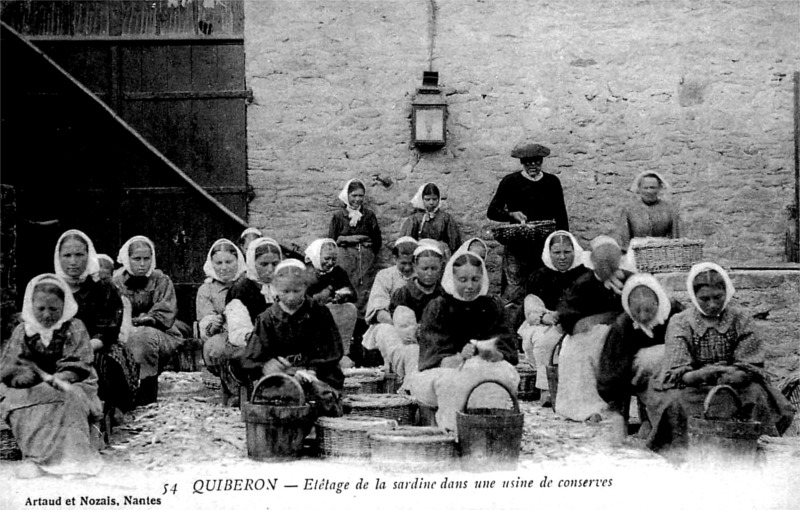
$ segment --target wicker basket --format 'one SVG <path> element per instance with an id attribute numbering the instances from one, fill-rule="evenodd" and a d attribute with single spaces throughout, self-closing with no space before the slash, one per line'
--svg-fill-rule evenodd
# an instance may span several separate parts
<path id="1" fill-rule="evenodd" d="M 398 374 L 388 372 L 384 374 L 383 383 L 381 393 L 396 394 L 399 389 L 400 385 L 398 383 Z"/>
<path id="2" fill-rule="evenodd" d="M 344 412 L 350 414 L 366 416 L 372 416 L 395 420 L 400 425 L 412 425 L 414 417 L 414 401 L 401 395 L 379 394 L 359 394 L 346 397 L 343 402 Z"/>
<path id="3" fill-rule="evenodd" d="M 550 234 L 556 230 L 556 223 L 552 220 L 545 220 L 543 221 L 533 221 L 522 224 L 501 225 L 493 228 L 492 233 L 495 239 L 503 245 L 529 243 L 541 241 L 545 240 Z"/>
<path id="4" fill-rule="evenodd" d="M 458 464 L 455 435 L 448 434 L 436 427 L 399 427 L 393 430 L 368 433 L 370 443 L 371 459 L 374 465 L 388 470 L 413 472 L 426 471 L 438 471 L 452 469 Z"/>
<path id="5" fill-rule="evenodd" d="M 384 378 L 384 374 L 381 369 L 361 368 L 356 368 L 352 369 L 347 369 L 343 371 L 345 376 L 345 394 L 362 394 L 381 393 Z M 353 383 L 358 383 L 357 386 Z"/>
<path id="6" fill-rule="evenodd" d="M 520 377 L 520 380 L 517 393 L 518 399 L 524 401 L 533 401 L 538 399 L 540 395 L 539 389 L 535 387 L 536 376 L 537 374 L 536 369 L 529 362 L 522 361 L 515 367 Z"/>
<path id="7" fill-rule="evenodd" d="M 22 454 L 14 437 L 10 429 L 2 428 L 0 431 L 0 460 L 5 460 L 14 461 L 21 460 Z"/>
<path id="8" fill-rule="evenodd" d="M 316 421 L 316 434 L 320 452 L 323 457 L 364 459 L 370 457 L 370 446 L 368 432 L 390 430 L 397 428 L 397 422 L 393 420 L 370 416 L 359 416 L 351 415 L 337 418 L 321 417 Z"/>
<path id="9" fill-rule="evenodd" d="M 207 369 L 203 369 L 201 373 L 201 378 L 204 386 L 209 389 L 215 391 L 220 391 L 222 387 L 220 377 L 211 373 Z"/>
<path id="10" fill-rule="evenodd" d="M 653 238 L 634 238 L 629 245 L 633 251 L 637 269 L 641 272 L 655 273 L 660 272 L 686 271 L 703 258 L 704 240 Z"/>

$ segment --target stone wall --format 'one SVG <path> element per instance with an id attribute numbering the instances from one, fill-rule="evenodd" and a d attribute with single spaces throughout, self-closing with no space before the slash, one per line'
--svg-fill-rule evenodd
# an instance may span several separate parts
<path id="1" fill-rule="evenodd" d="M 791 374 L 797 374 L 800 369 L 800 271 L 796 263 L 791 270 L 733 270 L 729 272 L 736 291 L 730 306 L 736 306 L 753 318 L 753 324 L 758 334 L 762 337 L 766 352 L 766 368 L 771 374 L 775 383 L 779 383 Z M 691 306 L 686 289 L 686 273 L 670 273 L 657 276 L 669 294 L 681 301 L 684 305 Z"/>
<path id="2" fill-rule="evenodd" d="M 558 175 L 563 182 L 572 229 L 585 241 L 598 234 L 612 232 L 620 204 L 635 197 L 626 190 L 634 176 L 644 168 L 661 171 L 674 187 L 667 197 L 680 205 L 687 237 L 707 239 L 706 257 L 724 263 L 782 262 L 787 208 L 793 199 L 792 72 L 800 67 L 796 3 L 784 0 L 678 1 L 673 2 L 596 0 L 549 2 L 538 0 L 270 0 L 251 0 L 245 5 L 246 84 L 253 89 L 255 101 L 248 109 L 248 159 L 250 184 L 256 189 L 249 220 L 281 240 L 302 245 L 326 233 L 330 215 L 339 205 L 335 198 L 345 180 L 358 176 L 367 182 L 370 205 L 377 213 L 387 242 L 395 238 L 416 187 L 429 179 L 440 183 L 446 193 L 445 208 L 457 217 L 465 234 L 489 237 L 485 210 L 500 178 L 518 166 L 507 154 L 520 141 L 537 140 L 553 148 L 544 169 Z M 421 153 L 410 147 L 410 99 L 428 67 L 432 47 L 432 68 L 438 72 L 449 99 L 448 145 L 440 151 Z M 500 250 L 493 250 L 489 267 L 497 267 Z"/>

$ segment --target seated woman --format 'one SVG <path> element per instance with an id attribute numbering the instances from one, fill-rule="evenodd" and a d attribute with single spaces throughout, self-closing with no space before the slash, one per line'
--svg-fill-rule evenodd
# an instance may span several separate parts
<path id="1" fill-rule="evenodd" d="M 419 350 L 414 333 L 426 306 L 433 300 L 442 295 L 440 283 L 442 270 L 443 254 L 436 244 L 420 244 L 414 252 L 414 275 L 405 286 L 393 292 L 389 308 L 393 315 L 393 324 L 377 324 L 370 333 L 375 336 L 372 340 L 380 351 L 388 371 L 396 375 L 398 385 L 402 383 L 406 376 L 417 371 Z"/>
<path id="2" fill-rule="evenodd" d="M 405 306 L 413 311 L 417 320 L 421 319 L 423 311 L 429 302 L 442 294 L 440 283 L 443 266 L 443 253 L 436 245 L 420 244 L 413 253 L 414 275 L 404 286 L 393 293 L 390 300 L 389 311 L 393 313 L 398 306 Z"/>
<path id="3" fill-rule="evenodd" d="M 635 274 L 626 280 L 621 299 L 625 313 L 618 316 L 609 331 L 602 349 L 597 370 L 597 387 L 600 397 L 608 403 L 610 411 L 625 415 L 632 395 L 636 394 L 640 405 L 639 412 L 642 423 L 639 436 L 644 438 L 651 428 L 642 404 L 646 401 L 647 380 L 660 371 L 664 352 L 664 344 L 668 321 L 684 308 L 679 302 L 670 299 L 655 277 L 649 274 Z"/>
<path id="4" fill-rule="evenodd" d="M 392 251 L 394 265 L 378 272 L 368 297 L 365 319 L 370 326 L 376 323 L 392 324 L 392 314 L 388 311 L 392 293 L 403 287 L 414 274 L 413 265 L 413 254 L 418 244 L 413 237 L 400 237 L 394 244 Z"/>
<path id="5" fill-rule="evenodd" d="M 617 227 L 621 248 L 627 249 L 631 239 L 636 238 L 653 237 L 680 238 L 680 219 L 678 211 L 673 205 L 659 198 L 660 191 L 670 188 L 668 184 L 658 172 L 650 170 L 640 173 L 635 179 L 630 189 L 631 192 L 636 193 L 638 197 L 622 208 Z"/>
<path id="6" fill-rule="evenodd" d="M 344 269 L 337 265 L 338 256 L 336 243 L 332 239 L 324 238 L 313 241 L 305 251 L 306 262 L 311 264 L 312 268 L 309 272 L 309 286 L 307 291 L 310 298 L 329 307 L 342 337 L 343 342 L 344 356 L 342 360 L 342 368 L 349 368 L 354 365 L 353 361 L 349 358 L 351 343 L 357 319 L 357 310 L 355 304 L 357 297 L 356 291 Z"/>
<path id="7" fill-rule="evenodd" d="M 448 246 L 451 253 L 458 249 L 461 243 L 461 234 L 457 223 L 449 213 L 440 210 L 440 202 L 441 194 L 438 186 L 432 182 L 421 185 L 411 201 L 411 205 L 415 208 L 415 212 L 405 220 L 400 232 L 400 236 L 409 236 L 418 240 L 426 238 L 444 242 Z"/>
<path id="8" fill-rule="evenodd" d="M 339 394 L 344 384 L 344 376 L 338 365 L 343 355 L 342 342 L 337 327 L 327 307 L 307 297 L 308 276 L 305 264 L 295 259 L 286 259 L 275 268 L 274 286 L 277 302 L 257 317 L 255 328 L 237 362 L 239 372 L 253 382 L 264 375 L 283 373 L 296 377 L 303 387 L 309 401 L 315 402 L 315 410 L 318 416 L 342 416 Z"/>
<path id="9" fill-rule="evenodd" d="M 62 475 L 93 475 L 98 473 L 102 464 L 99 454 L 90 441 L 90 419 L 98 419 L 102 414 L 100 401 L 97 396 L 97 376 L 92 366 L 93 354 L 88 332 L 82 322 L 74 317 L 79 309 L 67 284 L 54 274 L 43 274 L 32 279 L 26 287 L 20 323 L 15 329 L 0 359 L 0 410 L 0 421 L 9 426 L 23 456 L 23 462 L 16 471 L 19 478 L 31 478 L 47 473 Z"/>
<path id="10" fill-rule="evenodd" d="M 358 298 L 356 291 L 351 283 L 346 271 L 341 267 L 337 265 L 338 250 L 335 240 L 328 238 L 314 240 L 305 251 L 306 260 L 311 264 L 314 270 L 309 283 L 308 294 L 311 298 L 322 304 L 355 303 Z"/>
<path id="11" fill-rule="evenodd" d="M 198 290 L 196 297 L 196 315 L 200 338 L 203 344 L 203 357 L 207 368 L 212 374 L 221 375 L 223 391 L 232 389 L 226 387 L 224 373 L 225 365 L 233 353 L 232 347 L 228 342 L 228 328 L 224 312 L 228 293 L 233 284 L 246 270 L 245 260 L 237 246 L 227 239 L 219 239 L 212 244 L 203 267 L 206 279 Z"/>
<path id="12" fill-rule="evenodd" d="M 706 395 L 712 386 L 719 384 L 731 385 L 737 392 L 742 404 L 741 412 L 736 419 L 761 422 L 763 434 L 775 436 L 784 432 L 791 423 L 794 413 L 793 407 L 779 392 L 769 385 L 764 367 L 764 351 L 761 339 L 753 328 L 748 317 L 738 309 L 728 306 L 735 291 L 731 280 L 721 267 L 712 263 L 701 263 L 692 267 L 687 278 L 687 291 L 693 305 L 671 319 L 666 334 L 663 374 L 653 384 L 653 391 L 648 393 L 647 409 L 653 428 L 647 445 L 657 452 L 681 455 L 682 449 L 688 445 L 687 422 L 689 416 L 702 415 Z"/>
<path id="13" fill-rule="evenodd" d="M 472 253 L 456 253 L 448 262 L 443 273 L 442 286 L 445 294 L 431 301 L 425 309 L 417 334 L 420 352 L 418 372 L 407 377 L 403 387 L 422 404 L 438 408 L 436 419 L 438 426 L 447 430 L 456 430 L 456 413 L 461 409 L 468 394 L 475 385 L 488 379 L 499 380 L 515 393 L 520 378 L 514 366 L 518 361 L 516 335 L 506 327 L 501 307 L 488 295 L 489 281 L 483 260 Z M 492 385 L 484 385 L 473 395 L 478 401 L 495 403 L 503 400 L 506 392 Z"/>
<path id="14" fill-rule="evenodd" d="M 140 368 L 139 376 L 140 382 L 137 400 L 139 405 L 145 405 L 157 401 L 158 387 L 158 376 L 165 362 L 171 358 L 184 340 L 173 326 L 177 312 L 177 301 L 174 287 L 169 277 L 156 268 L 156 257 L 155 248 L 151 240 L 143 236 L 135 236 L 128 240 L 120 249 L 117 260 L 123 266 L 123 270 L 113 278 L 113 282 L 122 296 L 130 301 L 133 327 L 126 344 L 131 351 Z"/>
<path id="15" fill-rule="evenodd" d="M 92 241 L 82 231 L 68 230 L 57 240 L 54 258 L 55 274 L 67 283 L 78 306 L 75 318 L 80 320 L 88 331 L 94 352 L 94 366 L 98 376 L 98 395 L 109 411 L 116 408 L 126 413 L 134 408 L 136 392 L 139 384 L 139 367 L 128 347 L 119 340 L 123 313 L 123 306 L 118 291 L 110 280 L 99 278 L 99 263 Z"/>
<path id="16" fill-rule="evenodd" d="M 245 258 L 246 262 L 246 270 L 234 283 L 226 296 L 225 315 L 228 326 L 228 343 L 235 348 L 242 348 L 246 346 L 248 336 L 253 330 L 256 318 L 276 301 L 274 289 L 272 283 L 274 276 L 274 270 L 282 259 L 282 252 L 277 242 L 270 238 L 258 238 L 249 244 Z"/>
<path id="17" fill-rule="evenodd" d="M 564 334 L 557 310 L 558 304 L 565 292 L 570 289 L 578 278 L 591 271 L 583 265 L 583 250 L 573 235 L 566 231 L 560 230 L 549 235 L 545 241 L 542 255 L 543 267 L 534 271 L 525 286 L 526 297 L 524 301 L 524 321 L 517 331 L 522 339 L 522 347 L 528 361 L 536 367 L 536 387 L 542 390 L 542 402 L 546 405 L 550 405 L 547 377 L 545 368 L 558 341 Z"/>
<path id="18" fill-rule="evenodd" d="M 570 289 L 563 296 L 557 308 L 558 316 L 566 337 L 563 341 L 559 357 L 559 384 L 556 402 L 556 412 L 564 417 L 578 421 L 589 419 L 600 421 L 608 407 L 597 392 L 595 369 L 609 327 L 624 310 L 620 298 L 625 280 L 633 274 L 616 241 L 607 236 L 599 236 L 591 242 L 591 253 L 584 257 L 584 265 L 593 270 L 578 278 Z"/>

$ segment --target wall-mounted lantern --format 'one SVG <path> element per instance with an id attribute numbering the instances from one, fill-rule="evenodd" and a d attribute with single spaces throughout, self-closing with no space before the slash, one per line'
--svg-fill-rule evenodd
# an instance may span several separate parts
<path id="1" fill-rule="evenodd" d="M 412 145 L 421 148 L 436 148 L 446 145 L 446 131 L 447 103 L 438 85 L 438 72 L 423 72 L 423 82 L 422 87 L 417 89 L 417 93 L 412 102 Z"/>

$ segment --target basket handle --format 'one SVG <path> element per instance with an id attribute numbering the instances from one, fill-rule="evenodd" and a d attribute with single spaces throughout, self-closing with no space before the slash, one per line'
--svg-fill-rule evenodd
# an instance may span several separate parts
<path id="1" fill-rule="evenodd" d="M 267 381 L 275 379 L 284 379 L 299 392 L 300 397 L 298 405 L 303 405 L 305 402 L 305 394 L 300 384 L 295 378 L 283 373 L 275 373 L 263 377 L 257 381 L 253 388 L 250 399 L 250 404 L 255 404 L 255 399 L 258 392 L 258 388 Z"/>
<path id="2" fill-rule="evenodd" d="M 735 390 L 730 385 L 717 385 L 712 388 L 707 395 L 704 401 L 704 409 L 703 407 L 704 418 L 708 419 L 707 413 L 717 394 L 724 391 L 732 395 L 738 411 L 741 409 L 741 400 Z"/>
<path id="3" fill-rule="evenodd" d="M 486 380 L 480 381 L 474 385 L 468 392 L 461 410 L 463 412 L 467 409 L 469 401 L 474 390 L 483 384 L 492 383 L 499 385 L 508 393 L 512 400 L 513 409 L 515 412 L 519 412 L 519 401 L 514 391 L 505 383 L 496 379 L 488 379 Z"/>
<path id="4" fill-rule="evenodd" d="M 567 335 L 568 334 L 564 333 L 555 345 L 551 353 L 550 358 L 550 365 L 552 366 L 556 366 L 555 359 L 555 354 L 557 350 L 558 350 L 560 354 L 560 348 L 563 341 Z"/>

